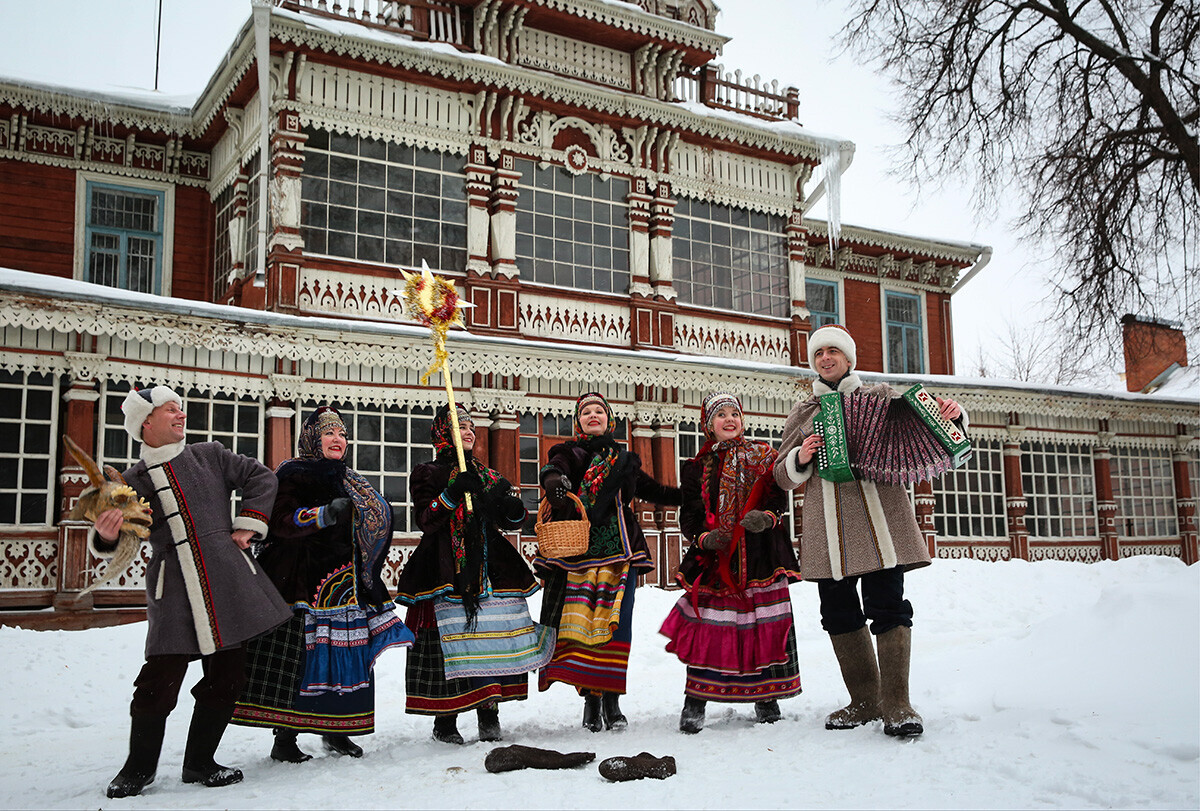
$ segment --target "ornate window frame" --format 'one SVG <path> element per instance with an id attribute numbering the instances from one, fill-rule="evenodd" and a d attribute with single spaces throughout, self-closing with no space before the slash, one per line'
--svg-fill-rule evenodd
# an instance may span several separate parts
<path id="1" fill-rule="evenodd" d="M 160 256 L 156 270 L 156 295 L 172 296 L 173 257 L 175 222 L 175 186 L 169 183 L 124 176 L 117 176 L 81 169 L 76 171 L 73 270 L 73 279 L 87 281 L 87 266 L 89 253 L 87 236 L 89 228 L 88 217 L 90 189 L 93 184 L 101 185 L 118 190 L 125 189 L 136 192 L 151 192 L 162 195 Z"/>
<path id="2" fill-rule="evenodd" d="M 880 318 L 883 352 L 883 369 L 886 374 L 905 375 L 927 374 L 930 366 L 929 352 L 928 315 L 926 291 L 888 284 L 881 280 L 880 285 Z M 889 321 L 887 310 L 888 300 L 892 295 L 916 300 L 920 322 L 917 327 L 921 341 L 920 354 L 922 368 L 918 370 L 893 369 L 890 360 L 890 350 L 891 344 L 890 329 L 894 322 Z M 896 324 L 901 327 L 911 325 Z"/>

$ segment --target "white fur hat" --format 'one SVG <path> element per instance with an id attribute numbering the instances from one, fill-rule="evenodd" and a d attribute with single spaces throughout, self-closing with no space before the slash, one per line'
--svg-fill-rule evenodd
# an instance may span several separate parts
<path id="1" fill-rule="evenodd" d="M 130 391 L 122 404 L 122 410 L 124 414 L 124 428 L 135 441 L 142 442 L 142 425 L 154 409 L 169 402 L 174 402 L 183 407 L 183 402 L 181 398 L 175 391 L 168 387 L 159 385 L 155 387 Z"/>
<path id="2" fill-rule="evenodd" d="M 829 324 L 814 331 L 810 334 L 807 346 L 809 368 L 815 369 L 815 356 L 818 349 L 829 347 L 838 348 L 847 358 L 851 372 L 856 368 L 856 345 L 853 338 L 845 327 L 837 324 Z"/>

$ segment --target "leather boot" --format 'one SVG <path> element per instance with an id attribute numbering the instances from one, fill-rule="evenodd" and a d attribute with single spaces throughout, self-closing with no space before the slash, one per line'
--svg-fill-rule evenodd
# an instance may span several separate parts
<path id="1" fill-rule="evenodd" d="M 185 749 L 182 776 L 183 783 L 200 783 L 208 787 L 219 787 L 241 782 L 244 776 L 240 769 L 223 766 L 215 762 L 214 756 L 233 711 L 233 705 L 217 706 L 197 703 L 194 708 Z"/>
<path id="2" fill-rule="evenodd" d="M 619 705 L 619 694 L 612 692 L 601 693 L 601 710 L 602 718 L 605 728 L 609 730 L 624 730 L 627 726 L 627 718 L 622 712 Z"/>
<path id="3" fill-rule="evenodd" d="M 574 768 L 591 763 L 595 758 L 595 752 L 585 752 L 561 753 L 556 751 L 518 745 L 493 748 L 485 758 L 485 769 L 492 774 L 528 768 L 551 770 Z"/>
<path id="4" fill-rule="evenodd" d="M 435 716 L 433 728 L 433 735 L 434 739 L 444 743 L 460 745 L 464 744 L 464 740 L 457 729 L 457 714 L 448 714 Z"/>
<path id="5" fill-rule="evenodd" d="M 285 728 L 273 728 L 274 743 L 270 755 L 271 759 L 279 762 L 300 763 L 311 760 L 312 756 L 300 750 L 297 744 L 297 731 Z"/>
<path id="6" fill-rule="evenodd" d="M 344 755 L 354 758 L 360 758 L 364 755 L 362 748 L 353 742 L 347 735 L 341 734 L 324 734 L 322 737 L 324 747 L 327 751 L 340 756 Z"/>
<path id="7" fill-rule="evenodd" d="M 854 728 L 880 719 L 880 672 L 869 631 L 865 626 L 855 631 L 830 636 L 843 678 L 851 699 L 849 704 L 827 716 L 825 726 L 829 730 Z"/>
<path id="8" fill-rule="evenodd" d="M 600 763 L 598 768 L 600 775 L 610 781 L 621 782 L 646 778 L 665 779 L 676 774 L 676 764 L 673 756 L 656 757 L 649 753 L 643 752 L 636 756 L 608 758 Z"/>
<path id="9" fill-rule="evenodd" d="M 881 682 L 881 702 L 884 730 L 887 735 L 899 737 L 914 737 L 923 733 L 923 722 L 921 717 L 911 706 L 909 696 L 909 681 L 911 646 L 911 627 L 899 626 L 877 636 Z"/>
<path id="10" fill-rule="evenodd" d="M 780 708 L 777 700 L 772 699 L 770 700 L 764 700 L 755 702 L 755 708 L 756 722 L 762 724 L 773 724 L 781 720 L 782 716 Z"/>
<path id="11" fill-rule="evenodd" d="M 480 742 L 496 742 L 502 740 L 502 733 L 499 718 L 498 706 L 493 705 L 478 708 L 476 712 L 477 716 L 478 738 Z"/>
<path id="12" fill-rule="evenodd" d="M 165 730 L 166 715 L 152 715 L 132 714 L 131 719 L 129 753 L 126 761 L 116 777 L 110 782 L 106 792 L 107 798 L 121 798 L 139 795 L 143 789 L 154 781 Z"/>
<path id="13" fill-rule="evenodd" d="M 685 699 L 679 722 L 679 730 L 686 734 L 696 734 L 703 729 L 705 719 L 706 701 L 690 696 L 685 696 Z"/>
<path id="14" fill-rule="evenodd" d="M 584 710 L 582 726 L 593 732 L 598 732 L 602 729 L 601 710 L 601 698 L 599 694 L 589 692 L 584 694 Z"/>

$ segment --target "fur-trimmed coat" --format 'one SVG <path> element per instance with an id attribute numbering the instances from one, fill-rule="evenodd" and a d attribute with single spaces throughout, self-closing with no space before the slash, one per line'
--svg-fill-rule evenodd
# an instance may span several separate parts
<path id="1" fill-rule="evenodd" d="M 793 452 L 813 431 L 813 419 L 819 408 L 818 396 L 834 391 L 818 378 L 813 387 L 813 396 L 796 404 L 787 418 L 774 472 L 776 483 L 785 490 L 792 490 L 807 482 L 802 514 L 800 567 L 804 580 L 836 579 L 902 566 L 907 570 L 924 566 L 931 562 L 926 543 L 917 523 L 913 507 L 903 486 L 860 480 L 834 484 L 815 475 L 815 462 L 800 467 Z M 840 381 L 836 391 L 847 393 L 863 387 L 862 379 L 852 372 Z M 896 398 L 900 393 L 884 383 L 863 388 L 864 393 L 879 397 Z"/>
<path id="2" fill-rule="evenodd" d="M 153 552 L 146 573 L 148 630 L 144 655 L 180 654 L 207 655 L 221 649 L 234 647 L 291 619 L 292 612 L 268 577 L 247 552 L 238 547 L 230 536 L 235 529 L 252 529 L 261 540 L 265 535 L 277 488 L 276 476 L 258 461 L 231 452 L 217 442 L 186 444 L 182 442 L 153 449 L 143 444 L 141 460 L 122 474 L 128 485 L 151 504 L 153 518 L 149 539 Z M 92 550 L 101 557 L 111 556 L 113 549 L 92 532 Z M 237 517 L 231 519 L 230 496 L 239 488 L 242 492 L 242 507 Z"/>

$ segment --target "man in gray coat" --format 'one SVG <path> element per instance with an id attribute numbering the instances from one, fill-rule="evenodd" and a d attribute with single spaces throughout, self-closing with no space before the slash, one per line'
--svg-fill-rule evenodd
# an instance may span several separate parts
<path id="1" fill-rule="evenodd" d="M 290 619 L 292 611 L 246 551 L 253 539 L 265 537 L 278 483 L 273 473 L 257 461 L 228 451 L 219 442 L 185 444 L 186 415 L 180 395 L 165 386 L 130 392 L 123 404 L 126 431 L 142 444 L 140 461 L 122 474 L 127 484 L 151 505 L 153 518 L 149 540 L 153 550 L 146 574 L 148 624 L 144 666 L 137 677 L 131 707 L 130 749 L 127 760 L 106 791 L 110 799 L 138 795 L 155 777 L 167 717 L 174 708 L 189 662 L 200 657 L 205 675 L 192 690 L 195 704 L 186 744 L 182 774 L 183 782 L 217 787 L 242 781 L 242 771 L 217 764 L 213 757 L 244 684 L 244 642 Z M 103 558 L 114 553 L 123 521 L 121 511 L 113 509 L 98 516 L 90 540 L 92 551 Z M 231 519 L 230 498 L 236 489 L 242 492 L 242 506 L 237 517 Z"/>
<path id="2" fill-rule="evenodd" d="M 800 566 L 803 579 L 817 582 L 823 630 L 829 633 L 852 702 L 827 716 L 826 729 L 847 729 L 882 719 L 887 735 L 909 737 L 923 733 L 923 721 L 909 702 L 909 672 L 913 608 L 904 597 L 904 571 L 929 565 L 931 560 L 905 487 L 857 479 L 837 484 L 814 476 L 813 457 L 825 442 L 812 428 L 820 394 L 858 391 L 884 398 L 899 397 L 898 392 L 883 383 L 867 387 L 855 372 L 856 344 L 847 330 L 839 325 L 827 325 L 811 333 L 808 344 L 809 366 L 820 375 L 813 385 L 813 396 L 795 404 L 786 422 L 773 476 L 780 487 L 789 491 L 807 482 L 803 507 Z M 954 400 L 937 398 L 943 418 L 965 420 L 965 414 Z M 878 658 L 870 636 L 877 638 Z M 861 583 L 861 603 L 857 589 Z"/>

